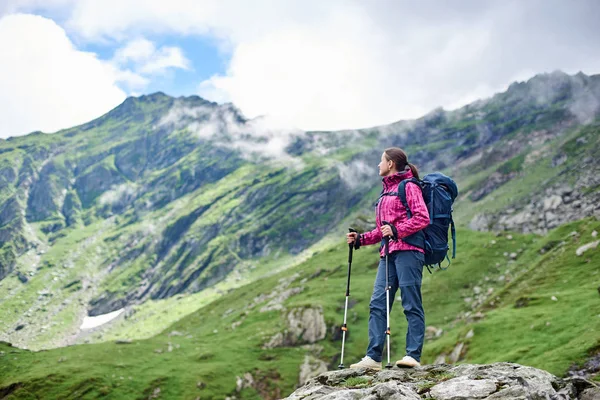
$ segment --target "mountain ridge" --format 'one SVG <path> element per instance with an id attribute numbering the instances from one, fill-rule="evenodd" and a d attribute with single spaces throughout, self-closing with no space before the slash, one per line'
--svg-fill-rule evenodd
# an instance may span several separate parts
<path id="1" fill-rule="evenodd" d="M 251 123 L 232 104 L 218 105 L 198 97 L 172 98 L 161 92 L 127 99 L 114 110 L 86 124 L 51 134 L 37 134 L 2 142 L 0 173 L 0 278 L 5 284 L 0 291 L 13 313 L 1 317 L 5 338 L 21 344 L 53 345 L 47 329 L 42 336 L 40 325 L 51 324 L 56 315 L 64 315 L 74 331 L 83 317 L 66 318 L 67 311 L 94 316 L 155 300 L 202 292 L 233 276 L 262 276 L 283 254 L 291 258 L 320 244 L 343 221 L 371 212 L 371 205 L 379 189 L 374 167 L 382 149 L 394 143 L 404 147 L 422 171 L 444 170 L 460 182 L 462 195 L 457 203 L 457 223 L 479 230 L 502 229 L 543 233 L 563 223 L 580 219 L 592 212 L 599 196 L 595 178 L 598 167 L 592 156 L 599 148 L 597 119 L 599 108 L 592 107 L 600 97 L 600 75 L 588 76 L 553 73 L 511 85 L 507 91 L 453 111 L 437 109 L 419 119 L 381 127 L 333 132 L 287 132 L 279 142 L 279 133 Z M 549 204 L 542 219 L 535 219 L 548 194 L 535 194 L 534 209 L 526 209 L 540 176 L 549 182 L 567 171 L 582 173 L 579 187 L 559 192 L 560 198 Z M 61 336 L 63 328 L 55 326 L 49 330 Z M 576 106 L 588 99 L 591 107 Z M 39 317 L 47 323 L 32 322 Z M 555 165 L 544 163 L 550 157 Z"/>

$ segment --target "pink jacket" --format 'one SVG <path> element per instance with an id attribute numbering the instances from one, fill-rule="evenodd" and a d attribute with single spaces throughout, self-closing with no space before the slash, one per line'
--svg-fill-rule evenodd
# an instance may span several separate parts
<path id="1" fill-rule="evenodd" d="M 410 182 L 405 185 L 407 203 L 413 216 L 408 220 L 406 210 L 401 201 L 397 196 L 383 196 L 378 203 L 376 210 L 376 228 L 369 232 L 364 233 L 360 235 L 360 241 L 361 245 L 371 245 L 381 242 L 382 238 L 382 234 L 380 228 L 382 225 L 382 221 L 386 221 L 395 226 L 397 230 L 398 241 L 389 240 L 389 252 L 399 251 L 414 250 L 424 253 L 424 250 L 406 243 L 400 240 L 424 228 L 430 223 L 429 214 L 420 189 L 416 184 Z M 382 178 L 384 193 L 397 192 L 399 183 L 403 180 L 412 178 L 414 174 L 409 170 Z M 385 257 L 385 250 L 382 245 L 380 252 L 380 256 Z"/>

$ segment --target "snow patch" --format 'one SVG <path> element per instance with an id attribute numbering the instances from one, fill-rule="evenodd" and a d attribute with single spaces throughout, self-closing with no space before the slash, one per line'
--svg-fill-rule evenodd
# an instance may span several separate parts
<path id="1" fill-rule="evenodd" d="M 121 309 L 105 314 L 100 315 L 91 317 L 89 316 L 84 317 L 83 323 L 80 327 L 81 330 L 86 330 L 90 329 L 95 328 L 108 322 L 112 320 L 121 314 L 125 310 L 122 307 Z"/>

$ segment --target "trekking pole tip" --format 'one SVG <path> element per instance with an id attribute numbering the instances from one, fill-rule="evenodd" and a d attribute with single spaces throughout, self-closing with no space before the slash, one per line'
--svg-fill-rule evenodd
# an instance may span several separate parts
<path id="1" fill-rule="evenodd" d="M 391 363 L 388 363 L 385 367 L 386 369 L 390 369 L 394 367 L 393 366 Z"/>
<path id="2" fill-rule="evenodd" d="M 339 364 L 338 369 L 345 369 L 345 368 L 344 364 Z"/>

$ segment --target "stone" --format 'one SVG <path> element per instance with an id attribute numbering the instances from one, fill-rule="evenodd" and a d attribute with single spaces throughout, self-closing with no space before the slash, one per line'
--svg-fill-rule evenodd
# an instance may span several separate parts
<path id="1" fill-rule="evenodd" d="M 427 326 L 425 332 L 425 338 L 430 340 L 436 338 L 440 337 L 443 333 L 443 330 L 434 326 Z"/>
<path id="2" fill-rule="evenodd" d="M 27 283 L 29 279 L 28 278 L 27 276 L 20 271 L 18 271 L 17 274 L 18 279 L 23 283 Z"/>
<path id="3" fill-rule="evenodd" d="M 558 300 L 556 296 L 551 296 L 551 300 L 556 301 Z"/>
<path id="4" fill-rule="evenodd" d="M 293 287 L 295 288 L 286 289 L 279 293 L 264 306 L 260 310 L 261 313 L 276 310 L 284 310 L 283 302 L 292 296 L 302 292 L 304 289 L 304 287 Z"/>
<path id="5" fill-rule="evenodd" d="M 434 364 L 445 364 L 446 362 L 446 355 L 442 354 L 435 359 Z"/>
<path id="6" fill-rule="evenodd" d="M 449 357 L 449 363 L 453 364 L 457 362 L 460 358 L 464 345 L 461 341 L 455 347 Z"/>
<path id="7" fill-rule="evenodd" d="M 329 400 L 338 400 L 413 399 L 460 400 L 473 399 L 500 400 L 529 399 L 568 399 L 583 398 L 587 400 L 595 399 L 598 393 L 598 385 L 583 378 L 569 379 L 561 379 L 545 371 L 512 363 L 498 363 L 482 365 L 464 364 L 453 366 L 436 361 L 435 365 L 429 365 L 408 369 L 393 368 L 389 370 L 376 371 L 363 369 L 347 369 L 336 371 L 329 371 L 310 379 L 291 394 L 286 400 L 314 400 L 318 399 Z M 355 387 L 347 387 L 346 382 L 351 378 L 359 378 L 365 383 Z"/>
<path id="8" fill-rule="evenodd" d="M 474 337 L 474 330 L 472 329 L 466 334 L 465 339 L 470 339 Z"/>
<path id="9" fill-rule="evenodd" d="M 548 197 L 546 197 L 543 201 L 543 207 L 544 211 L 553 210 L 557 209 L 560 204 L 562 204 L 562 197 L 557 195 L 552 195 Z"/>
<path id="10" fill-rule="evenodd" d="M 587 251 L 591 249 L 595 249 L 600 243 L 600 240 L 598 240 L 579 247 L 576 251 L 576 255 L 579 256 L 580 256 Z"/>
<path id="11" fill-rule="evenodd" d="M 311 355 L 307 354 L 304 359 L 303 363 L 300 367 L 300 371 L 298 381 L 300 386 L 305 383 L 310 379 L 328 371 L 327 365 L 325 362 L 316 358 Z"/>
<path id="12" fill-rule="evenodd" d="M 311 307 L 309 308 L 292 309 L 288 315 L 288 324 L 292 334 L 299 338 L 299 341 L 310 343 L 315 343 L 316 341 L 324 339 L 326 332 L 326 325 L 324 319 L 322 307 Z"/>
<path id="13" fill-rule="evenodd" d="M 293 346 L 299 344 L 314 343 L 325 338 L 327 328 L 324 319 L 323 312 L 321 307 L 310 307 L 306 308 L 299 308 L 293 309 L 288 313 L 287 320 L 287 329 L 282 332 L 279 332 L 270 338 L 268 342 L 263 345 L 263 349 L 271 349 L 277 347 Z"/>
<path id="14" fill-rule="evenodd" d="M 496 385 L 494 380 L 488 379 L 470 379 L 467 377 L 459 377 L 442 382 L 432 387 L 430 392 L 431 396 L 437 400 L 451 400 L 474 399 L 485 398 L 496 391 Z"/>
<path id="15" fill-rule="evenodd" d="M 579 398 L 581 400 L 596 400 L 600 399 L 600 387 L 594 387 L 586 389 L 581 393 L 581 394 Z"/>

